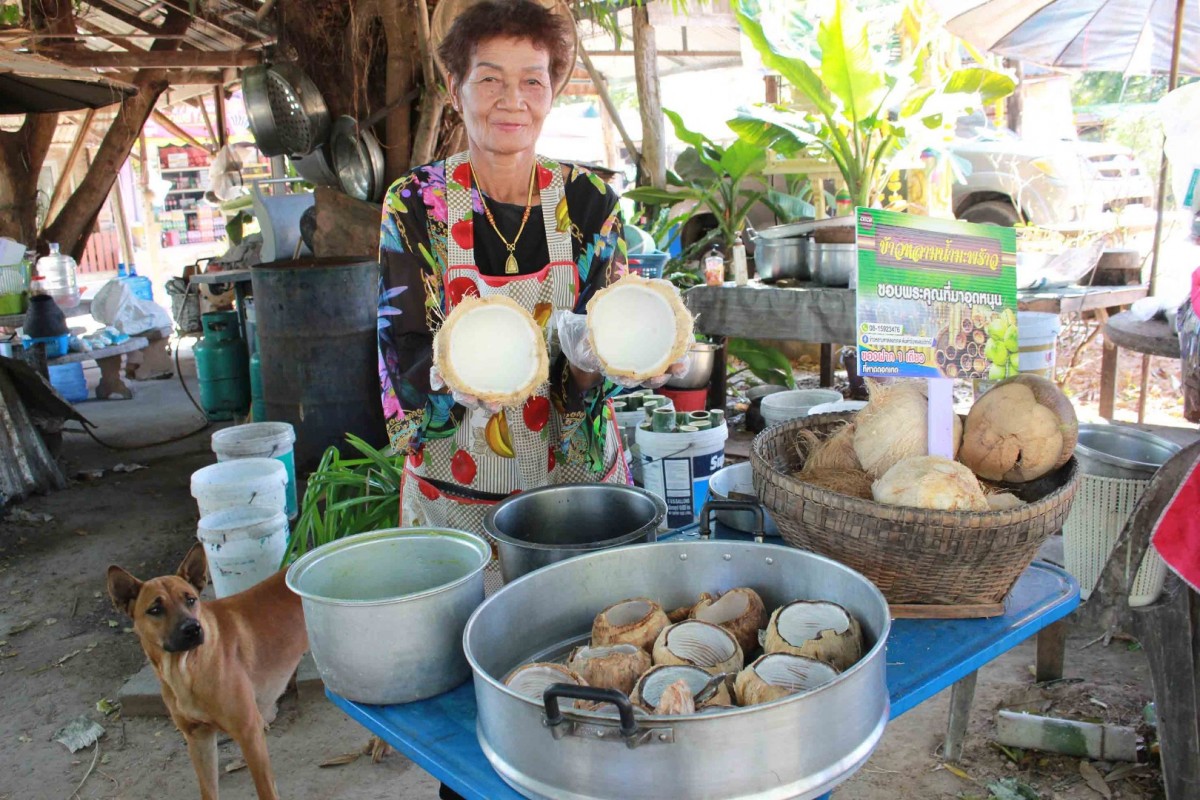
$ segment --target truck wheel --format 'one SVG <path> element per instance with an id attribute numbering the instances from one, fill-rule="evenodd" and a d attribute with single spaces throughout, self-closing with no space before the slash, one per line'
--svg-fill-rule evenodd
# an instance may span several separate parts
<path id="1" fill-rule="evenodd" d="M 975 223 L 1011 227 L 1022 221 L 1019 212 L 1010 202 L 1000 201 L 987 201 L 971 205 L 957 217 L 961 220 Z"/>

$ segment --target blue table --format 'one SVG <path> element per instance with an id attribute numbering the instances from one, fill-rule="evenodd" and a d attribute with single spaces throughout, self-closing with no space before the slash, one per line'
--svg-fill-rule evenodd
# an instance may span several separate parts
<path id="1" fill-rule="evenodd" d="M 993 618 L 948 620 L 894 619 L 887 647 L 887 681 L 893 719 L 947 688 L 953 686 L 946 749 L 947 758 L 958 759 L 974 690 L 977 669 L 1067 616 L 1079 603 L 1078 583 L 1063 569 L 1036 561 L 1022 576 L 1007 600 L 1005 615 Z M 452 691 L 421 702 L 389 706 L 359 704 L 329 693 L 330 699 L 346 713 L 401 752 L 466 800 L 522 800 L 522 796 L 509 787 L 489 765 L 476 738 L 476 705 L 473 684 L 469 682 Z"/>

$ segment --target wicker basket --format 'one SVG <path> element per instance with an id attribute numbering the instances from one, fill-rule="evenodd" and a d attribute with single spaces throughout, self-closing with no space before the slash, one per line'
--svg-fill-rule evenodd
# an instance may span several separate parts
<path id="1" fill-rule="evenodd" d="M 1037 553 L 1046 538 L 1063 527 L 1078 483 L 1075 459 L 1044 479 L 1010 488 L 1028 504 L 1014 510 L 989 512 L 951 512 L 892 506 L 837 493 L 791 478 L 804 462 L 794 446 L 797 431 L 804 427 L 824 437 L 854 416 L 841 413 L 811 416 L 772 427 L 755 437 L 751 453 L 755 491 L 775 520 L 784 539 L 793 546 L 825 555 L 858 570 L 875 583 L 893 606 L 954 606 L 959 608 L 946 616 L 986 616 L 1000 613 L 998 606 Z"/>

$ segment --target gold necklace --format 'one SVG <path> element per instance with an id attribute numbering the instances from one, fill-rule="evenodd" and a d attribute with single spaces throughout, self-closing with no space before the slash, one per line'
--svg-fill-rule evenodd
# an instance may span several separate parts
<path id="1" fill-rule="evenodd" d="M 468 161 L 471 172 L 472 180 L 479 192 L 481 203 L 486 217 L 508 252 L 507 258 L 505 262 L 505 274 L 512 275 L 519 273 L 519 266 L 515 256 L 515 249 L 517 242 L 522 234 L 531 212 L 534 183 L 536 172 L 536 161 L 534 167 L 531 171 L 526 205 L 518 232 L 510 244 L 501 233 L 489 208 L 480 183 L 471 163 Z"/>

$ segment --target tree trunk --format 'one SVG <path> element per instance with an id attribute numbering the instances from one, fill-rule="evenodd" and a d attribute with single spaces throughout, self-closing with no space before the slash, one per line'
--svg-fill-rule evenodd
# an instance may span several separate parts
<path id="1" fill-rule="evenodd" d="M 138 71 L 132 82 L 138 90 L 136 95 L 123 101 L 97 152 L 85 177 L 54 220 L 47 225 L 41 238 L 43 242 L 58 242 L 62 251 L 80 261 L 97 216 L 111 191 L 119 171 L 129 155 L 158 99 L 168 86 L 167 69 L 144 69 Z M 192 19 L 187 13 L 171 8 L 160 29 L 163 34 L 177 36 L 185 32 Z M 155 52 L 178 49 L 181 39 L 155 40 L 150 49 Z"/>
<path id="2" fill-rule="evenodd" d="M 419 122 L 413 140 L 411 166 L 423 164 L 433 160 L 441 124 L 441 119 L 447 98 L 440 87 L 432 49 L 428 8 L 426 0 L 416 0 L 416 32 L 422 67 L 425 89 L 422 99 Z"/>
<path id="3" fill-rule="evenodd" d="M 7 200 L 0 200 L 0 236 L 5 236 L 32 247 L 36 241 L 38 228 L 37 211 L 38 175 L 48 153 L 58 121 L 58 114 L 28 114 L 19 130 L 12 132 L 0 131 L 0 197 Z"/>
<path id="4" fill-rule="evenodd" d="M 641 145 L 642 163 L 647 174 L 640 176 L 639 183 L 645 183 L 658 188 L 666 188 L 666 158 L 664 124 L 657 68 L 657 50 L 654 29 L 650 23 L 647 9 L 643 4 L 633 7 L 633 35 L 635 75 L 643 133 Z"/>

